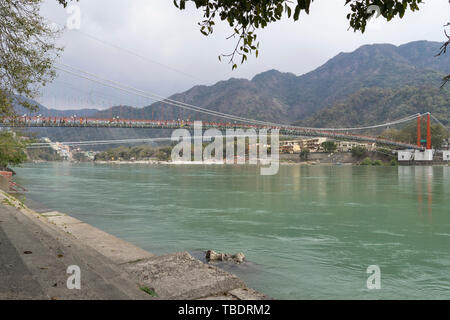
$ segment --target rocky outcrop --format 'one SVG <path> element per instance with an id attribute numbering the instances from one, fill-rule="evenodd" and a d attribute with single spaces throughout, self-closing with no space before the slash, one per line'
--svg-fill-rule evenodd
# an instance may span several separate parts
<path id="1" fill-rule="evenodd" d="M 230 262 L 239 263 L 237 264 L 243 263 L 245 259 L 245 255 L 241 252 L 237 253 L 233 255 L 225 253 L 219 253 L 213 250 L 208 250 L 206 253 L 206 260 L 209 262 L 219 261 L 226 262 Z"/>

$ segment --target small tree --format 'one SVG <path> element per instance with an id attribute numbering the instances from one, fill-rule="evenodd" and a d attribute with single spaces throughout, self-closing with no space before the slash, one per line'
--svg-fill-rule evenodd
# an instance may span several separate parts
<path id="1" fill-rule="evenodd" d="M 300 153 L 300 159 L 304 161 L 307 161 L 309 157 L 310 151 L 309 149 L 302 149 Z"/>
<path id="2" fill-rule="evenodd" d="M 14 114 L 13 106 L 14 102 L 32 110 L 35 106 L 21 97 L 33 98 L 38 94 L 39 88 L 53 79 L 55 75 L 53 67 L 53 61 L 58 55 L 59 49 L 54 45 L 54 41 L 59 32 L 51 29 L 40 14 L 40 6 L 43 0 L 0 0 L 0 115 Z"/>
<path id="3" fill-rule="evenodd" d="M 354 146 L 351 151 L 353 157 L 356 158 L 360 158 L 364 157 L 367 153 L 367 149 L 365 147 L 361 146 Z"/>
<path id="4" fill-rule="evenodd" d="M 359 164 L 364 165 L 372 165 L 372 159 L 368 157 L 367 157 Z"/>
<path id="5" fill-rule="evenodd" d="M 326 141 L 321 144 L 321 145 L 324 151 L 325 152 L 329 153 L 334 152 L 337 148 L 337 146 L 335 142 L 331 141 Z"/>
<path id="6" fill-rule="evenodd" d="M 11 132 L 0 132 L 0 169 L 6 169 L 10 165 L 19 165 L 27 160 L 27 156 L 24 150 L 26 144 L 22 142 L 15 136 L 15 134 Z"/>

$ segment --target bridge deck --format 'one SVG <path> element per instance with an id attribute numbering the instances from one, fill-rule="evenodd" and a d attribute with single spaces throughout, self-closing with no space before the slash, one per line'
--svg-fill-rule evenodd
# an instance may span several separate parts
<path id="1" fill-rule="evenodd" d="M 122 128 L 145 129 L 175 129 L 184 128 L 190 130 L 194 129 L 194 121 L 176 120 L 151 120 L 129 119 L 110 119 L 84 118 L 42 117 L 34 117 L 0 118 L 0 127 L 58 127 L 65 128 L 70 127 L 81 128 L 85 127 L 94 128 Z M 347 132 L 326 131 L 319 128 L 315 129 L 304 128 L 285 126 L 276 126 L 234 123 L 208 122 L 202 122 L 203 129 L 216 128 L 221 130 L 232 129 L 262 129 L 279 130 L 280 134 L 289 135 L 333 138 L 337 140 L 346 140 L 362 142 L 368 142 L 386 145 L 390 145 L 406 149 L 417 149 L 422 150 L 423 148 L 412 144 L 375 137 L 370 136 L 358 135 Z"/>

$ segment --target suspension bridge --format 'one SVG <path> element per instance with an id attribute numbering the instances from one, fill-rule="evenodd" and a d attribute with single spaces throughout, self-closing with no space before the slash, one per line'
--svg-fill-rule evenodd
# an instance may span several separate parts
<path id="1" fill-rule="evenodd" d="M 431 139 L 430 120 L 431 114 L 427 112 L 427 130 L 426 149 L 422 144 L 420 128 L 421 118 L 424 115 L 417 114 L 391 122 L 364 127 L 344 128 L 315 128 L 292 126 L 279 124 L 267 123 L 262 121 L 254 120 L 259 123 L 213 122 L 201 122 L 204 129 L 215 128 L 221 130 L 233 129 L 278 130 L 280 134 L 290 136 L 321 137 L 331 138 L 337 140 L 345 140 L 374 143 L 381 145 L 393 146 L 399 148 L 420 150 L 431 149 Z M 26 127 L 41 128 L 45 127 L 70 128 L 122 128 L 145 129 L 175 129 L 184 128 L 189 130 L 194 129 L 195 121 L 187 120 L 155 120 L 108 118 L 68 117 L 18 116 L 16 117 L 6 117 L 0 118 L 0 127 Z M 413 144 L 372 136 L 357 134 L 352 132 L 357 131 L 386 127 L 410 121 L 417 118 L 417 144 Z"/>
<path id="2" fill-rule="evenodd" d="M 175 107 L 182 111 L 187 110 L 196 114 L 206 115 L 210 119 L 225 119 L 221 121 L 201 121 L 204 129 L 216 128 L 220 130 L 235 129 L 256 129 L 279 130 L 280 135 L 307 137 L 323 137 L 338 140 L 343 140 L 372 143 L 379 145 L 391 146 L 400 149 L 407 149 L 421 151 L 431 150 L 431 134 L 430 123 L 432 118 L 442 125 L 431 113 L 415 114 L 390 122 L 366 126 L 347 128 L 323 128 L 303 127 L 276 123 L 243 117 L 214 110 L 190 104 L 161 96 L 155 93 L 144 91 L 122 83 L 101 77 L 93 73 L 66 64 L 60 63 L 55 67 L 60 71 L 83 80 L 132 96 L 159 102 L 167 107 Z M 68 117 L 44 117 L 40 115 L 30 116 L 25 114 L 21 116 L 7 117 L 0 118 L 0 127 L 15 128 L 19 127 L 42 128 L 119 128 L 146 129 L 194 129 L 195 121 L 179 119 L 171 120 L 166 118 L 154 119 L 153 115 L 148 119 L 127 119 L 116 117 L 105 118 L 83 117 L 72 116 Z M 417 143 L 413 144 L 405 141 L 397 141 L 376 136 L 365 135 L 360 132 L 374 129 L 387 128 L 415 120 L 417 119 Z M 421 118 L 427 116 L 427 129 L 426 146 L 424 146 L 420 130 Z M 95 145 L 95 140 L 90 142 Z"/>

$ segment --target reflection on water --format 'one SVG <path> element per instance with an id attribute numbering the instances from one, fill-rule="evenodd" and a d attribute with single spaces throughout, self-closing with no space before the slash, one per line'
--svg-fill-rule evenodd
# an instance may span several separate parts
<path id="1" fill-rule="evenodd" d="M 416 188 L 417 202 L 418 205 L 417 210 L 420 217 L 424 219 L 424 197 L 426 200 L 426 204 L 428 220 L 427 221 L 431 222 L 433 213 L 433 188 L 437 188 L 441 186 L 435 183 L 435 179 L 433 179 L 434 174 L 439 175 L 440 179 L 448 181 L 448 176 L 449 168 L 447 167 L 418 166 L 414 167 L 408 166 L 403 167 L 399 167 L 398 171 L 399 179 L 399 183 L 407 189 L 410 188 Z"/>
<path id="2" fill-rule="evenodd" d="M 257 166 L 203 166 L 199 165 L 171 166 L 67 164 L 30 164 L 18 169 L 18 182 L 30 190 L 27 197 L 39 201 L 52 209 L 63 211 L 157 254 L 186 250 L 198 255 L 202 250 L 213 249 L 223 252 L 244 252 L 250 262 L 247 266 L 233 270 L 252 286 L 276 298 L 364 298 L 450 298 L 450 258 L 448 254 L 450 239 L 450 217 L 448 208 L 450 191 L 449 167 L 281 166 L 279 174 L 274 176 L 260 176 Z M 379 265 L 382 273 L 382 290 L 370 291 L 365 286 L 367 278 L 366 268 L 374 264 Z"/>

